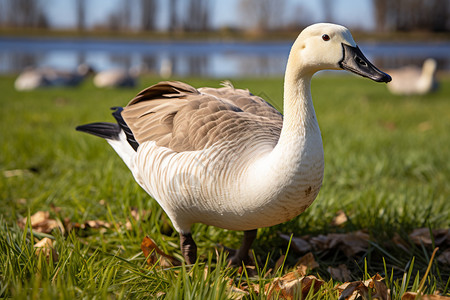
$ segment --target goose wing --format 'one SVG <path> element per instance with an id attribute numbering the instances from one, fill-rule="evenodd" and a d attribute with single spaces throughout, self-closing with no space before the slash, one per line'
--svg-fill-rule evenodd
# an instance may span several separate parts
<path id="1" fill-rule="evenodd" d="M 274 146 L 277 142 L 281 131 L 282 123 L 282 115 L 274 108 L 261 98 L 253 95 L 245 90 L 235 89 L 230 86 L 217 89 L 211 88 L 202 88 L 198 90 L 187 84 L 179 82 L 161 82 L 140 92 L 124 109 L 122 116 L 139 144 L 149 141 L 155 141 L 157 145 L 169 148 L 176 152 L 193 151 L 205 149 L 219 142 L 234 141 L 256 141 L 267 142 Z"/>

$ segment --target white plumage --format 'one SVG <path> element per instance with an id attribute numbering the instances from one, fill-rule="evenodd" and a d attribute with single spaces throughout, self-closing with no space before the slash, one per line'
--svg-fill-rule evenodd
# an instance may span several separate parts
<path id="1" fill-rule="evenodd" d="M 423 95 L 431 92 L 436 89 L 438 84 L 436 79 L 437 61 L 431 58 L 429 58 L 424 61 L 422 68 L 412 66 L 408 66 L 398 69 L 390 71 L 392 77 L 392 81 L 387 86 L 391 93 L 399 95 Z"/>
<path id="2" fill-rule="evenodd" d="M 93 81 L 95 86 L 101 88 L 129 87 L 133 87 L 136 86 L 138 77 L 140 72 L 138 68 L 131 68 L 130 70 L 120 69 L 113 69 L 101 71 L 97 73 L 94 77 Z"/>
<path id="3" fill-rule="evenodd" d="M 17 91 L 22 91 L 33 90 L 38 88 L 47 87 L 51 87 L 78 86 L 85 78 L 87 76 L 94 73 L 93 69 L 89 66 L 85 64 L 81 64 L 76 71 L 67 71 L 57 70 L 49 67 L 39 68 L 26 68 L 16 79 L 14 84 Z"/>
<path id="4" fill-rule="evenodd" d="M 290 220 L 304 211 L 316 198 L 322 183 L 324 164 L 322 138 L 313 105 L 310 86 L 313 73 L 323 69 L 345 69 L 377 81 L 388 82 L 390 77 L 373 66 L 364 56 L 356 45 L 347 28 L 333 24 L 316 24 L 305 29 L 296 40 L 289 55 L 284 82 L 284 117 L 262 99 L 246 91 L 227 86 L 219 89 L 207 88 L 196 89 L 180 82 L 161 82 L 139 93 L 123 110 L 119 109 L 113 114 L 119 124 L 97 123 L 81 126 L 77 129 L 106 138 L 130 168 L 137 182 L 159 203 L 170 218 L 175 228 L 181 235 L 181 248 L 187 263 L 195 263 L 196 247 L 190 233 L 191 224 L 199 222 L 228 229 L 245 231 L 243 245 L 232 259 L 235 264 L 246 259 L 257 228 L 271 226 Z"/>

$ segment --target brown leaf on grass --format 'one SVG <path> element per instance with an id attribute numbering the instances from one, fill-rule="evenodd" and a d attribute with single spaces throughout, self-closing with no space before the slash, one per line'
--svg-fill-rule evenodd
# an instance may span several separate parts
<path id="1" fill-rule="evenodd" d="M 348 220 L 347 216 L 344 211 L 340 210 L 336 213 L 336 214 L 331 223 L 331 225 L 335 226 L 339 226 L 347 222 Z"/>
<path id="2" fill-rule="evenodd" d="M 360 296 L 364 299 L 369 299 L 369 289 L 371 289 L 371 298 L 374 299 L 386 300 L 390 299 L 390 297 L 385 284 L 382 282 L 383 278 L 378 274 L 369 279 L 365 281 L 348 282 L 336 287 L 341 293 L 339 300 L 353 300 Z"/>
<path id="3" fill-rule="evenodd" d="M 243 265 L 239 266 L 239 267 L 237 271 L 238 274 L 241 275 L 246 274 L 244 275 L 250 277 L 248 278 L 254 277 L 258 275 L 258 271 L 254 265 L 255 263 L 254 262 L 252 258 L 251 260 L 253 261 L 246 265 L 245 264 L 245 269 Z M 228 266 L 231 266 L 231 263 L 229 263 Z M 253 265 L 251 265 L 252 263 Z"/>
<path id="4" fill-rule="evenodd" d="M 422 298 L 422 300 L 449 300 L 450 298 L 450 297 L 439 295 L 423 295 Z"/>
<path id="5" fill-rule="evenodd" d="M 231 285 L 230 288 L 230 299 L 237 300 L 239 300 L 249 295 L 249 292 L 236 287 L 233 285 Z"/>
<path id="6" fill-rule="evenodd" d="M 401 300 L 415 300 L 416 298 L 423 300 L 449 300 L 450 298 L 450 297 L 439 295 L 421 295 L 420 298 L 418 297 L 416 297 L 420 294 L 416 292 L 407 292 L 403 294 Z"/>
<path id="7" fill-rule="evenodd" d="M 292 237 L 292 240 L 290 235 L 279 233 L 279 236 L 286 241 L 291 241 L 291 246 L 294 251 L 301 253 L 305 253 L 311 250 L 311 246 L 317 250 L 332 250 L 338 249 L 342 251 L 346 256 L 351 257 L 360 252 L 364 252 L 368 248 L 369 242 L 369 235 L 361 230 L 350 233 L 334 233 L 326 235 L 321 235 L 309 238 Z"/>
<path id="8" fill-rule="evenodd" d="M 409 237 L 416 245 L 420 245 L 423 244 L 427 246 L 431 246 L 432 244 L 432 239 L 430 234 L 430 230 L 427 228 L 419 228 L 414 230 L 413 231 L 410 235 L 409 233 Z M 433 231 L 432 229 L 433 238 L 436 246 L 440 246 L 446 244 L 450 244 L 450 229 L 434 229 Z"/>
<path id="9" fill-rule="evenodd" d="M 69 218 L 65 218 L 64 221 L 65 226 L 69 232 L 73 230 L 82 230 L 84 231 L 90 229 L 100 229 L 100 232 L 105 232 L 108 230 L 107 229 L 111 228 L 111 224 L 104 221 L 98 220 L 89 220 L 82 223 L 75 222 L 71 222 Z"/>
<path id="10" fill-rule="evenodd" d="M 138 208 L 134 207 L 132 207 L 131 210 L 131 216 L 137 221 L 143 220 L 147 219 L 150 215 L 151 214 L 151 210 L 144 210 L 140 211 Z"/>
<path id="11" fill-rule="evenodd" d="M 107 222 L 100 220 L 89 220 L 84 223 L 85 227 L 94 228 L 92 229 L 107 228 L 111 228 L 111 224 Z"/>
<path id="12" fill-rule="evenodd" d="M 333 279 L 343 282 L 352 280 L 351 279 L 351 272 L 350 272 L 345 264 L 342 264 L 337 267 L 333 267 L 329 266 L 327 269 Z"/>
<path id="13" fill-rule="evenodd" d="M 386 300 L 390 299 L 390 296 L 386 286 L 384 282 L 382 282 L 382 280 L 381 276 L 377 274 L 376 276 L 379 278 L 377 278 L 373 277 L 372 280 L 376 293 L 372 295 L 372 299 L 377 299 Z"/>
<path id="14" fill-rule="evenodd" d="M 147 220 L 151 213 L 151 210 L 143 210 L 141 211 L 137 208 L 132 206 L 130 214 L 135 221 Z M 127 217 L 127 221 L 125 224 L 125 228 L 128 230 L 132 230 L 133 226 L 133 221 L 128 218 Z"/>
<path id="15" fill-rule="evenodd" d="M 33 231 L 39 232 L 42 233 L 51 233 L 51 231 L 55 228 L 59 228 L 64 234 L 65 230 L 64 227 L 61 222 L 58 221 L 50 218 L 50 213 L 47 211 L 38 211 L 30 217 L 30 221 Z M 27 223 L 27 218 L 22 218 L 24 219 L 19 220 L 18 224 L 21 228 L 25 228 L 25 227 Z"/>
<path id="16" fill-rule="evenodd" d="M 161 267 L 165 267 L 178 266 L 182 263 L 177 259 L 167 254 L 160 250 L 154 241 L 150 237 L 146 236 L 143 240 L 141 244 L 141 250 L 143 251 L 144 255 L 147 259 L 147 265 L 155 265 L 159 260 L 159 264 Z"/>
<path id="17" fill-rule="evenodd" d="M 280 278 L 276 278 L 270 283 L 266 284 L 265 289 L 268 296 L 268 299 L 272 299 L 272 297 L 279 299 L 297 299 L 296 296 L 302 295 L 302 299 L 306 297 L 311 289 L 312 288 L 315 294 L 320 288 L 325 282 L 312 275 L 306 276 L 300 276 L 299 272 L 294 271 L 287 274 Z"/>
<path id="18" fill-rule="evenodd" d="M 448 248 L 437 257 L 438 262 L 442 263 L 443 264 L 450 265 L 450 248 Z"/>
<path id="19" fill-rule="evenodd" d="M 13 177 L 22 176 L 27 174 L 31 174 L 31 171 L 28 169 L 15 169 L 11 170 L 7 170 L 3 171 L 3 173 L 4 177 L 9 178 Z"/>
<path id="20" fill-rule="evenodd" d="M 384 279 L 377 273 L 377 274 L 370 278 L 370 279 L 363 281 L 363 284 L 368 287 L 370 288 L 374 288 L 375 284 L 375 281 L 380 281 Z"/>
<path id="21" fill-rule="evenodd" d="M 339 289 L 345 285 L 345 287 L 342 291 L 340 295 L 339 300 L 353 300 L 357 298 L 357 297 L 362 295 L 363 299 L 367 299 L 368 292 L 368 288 L 360 281 L 355 282 L 347 283 L 343 285 L 338 287 L 338 289 Z"/>
<path id="22" fill-rule="evenodd" d="M 314 248 L 320 250 L 340 249 L 347 257 L 351 257 L 355 255 L 360 252 L 364 252 L 368 247 L 369 234 L 360 230 L 352 233 L 336 234 L 320 235 L 316 237 L 312 237 L 310 241 Z"/>
<path id="23" fill-rule="evenodd" d="M 396 232 L 395 232 L 393 237 L 391 240 L 394 244 L 406 252 L 410 252 L 410 245 Z"/>
<path id="24" fill-rule="evenodd" d="M 51 211 L 54 213 L 59 215 L 61 213 L 62 209 L 61 207 L 57 206 L 56 207 L 53 203 L 51 204 L 50 205 Z"/>
<path id="25" fill-rule="evenodd" d="M 27 199 L 23 198 L 18 198 L 20 199 L 16 199 L 16 203 L 19 205 L 26 206 L 28 202 Z"/>
<path id="26" fill-rule="evenodd" d="M 240 282 L 239 286 L 235 286 L 234 284 L 234 280 L 230 278 L 228 281 L 227 286 L 230 292 L 231 299 L 242 299 L 242 298 L 247 296 L 252 292 L 256 293 L 258 296 L 259 292 L 259 284 L 255 283 L 252 283 L 245 281 Z"/>
<path id="27" fill-rule="evenodd" d="M 319 267 L 319 264 L 316 262 L 314 257 L 312 253 L 310 252 L 300 258 L 298 262 L 296 264 L 298 273 L 303 276 L 307 274 L 307 271 Z"/>
<path id="28" fill-rule="evenodd" d="M 56 262 L 58 258 L 58 255 L 56 251 L 53 247 L 53 240 L 49 238 L 45 237 L 34 245 L 34 248 L 36 248 L 36 255 L 44 255 L 48 261 L 51 256 L 54 262 Z"/>
<path id="29" fill-rule="evenodd" d="M 415 298 L 416 298 L 418 294 L 415 292 L 406 292 L 402 295 L 401 299 L 404 300 L 415 300 Z"/>
<path id="30" fill-rule="evenodd" d="M 283 253 L 278 259 L 275 264 L 274 270 L 277 271 L 283 264 L 285 260 L 285 256 L 286 257 Z"/>
<path id="31" fill-rule="evenodd" d="M 311 246 L 305 239 L 298 237 L 292 237 L 291 246 L 291 248 L 295 251 L 299 253 L 306 253 L 310 251 L 311 251 Z M 280 233 L 278 233 L 280 237 L 288 242 L 291 240 L 291 235 L 284 234 L 279 232 Z"/>

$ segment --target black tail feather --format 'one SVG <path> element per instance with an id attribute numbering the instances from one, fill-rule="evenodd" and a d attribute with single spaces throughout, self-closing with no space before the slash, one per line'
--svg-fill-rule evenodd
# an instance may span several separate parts
<path id="1" fill-rule="evenodd" d="M 112 123 L 102 122 L 94 123 L 78 126 L 77 125 L 76 130 L 88 133 L 105 139 L 109 139 L 118 140 L 120 132 L 123 130 L 126 136 L 128 142 L 136 152 L 139 145 L 135 139 L 133 134 L 121 115 L 123 108 L 121 107 L 112 107 L 111 109 L 115 111 L 112 114 L 118 123 Z"/>
<path id="2" fill-rule="evenodd" d="M 108 139 L 112 139 L 116 140 L 119 138 L 119 134 L 121 130 L 120 126 L 117 124 L 113 123 L 101 122 L 97 122 L 99 123 L 94 123 L 78 126 L 76 128 L 77 131 L 85 132 L 102 138 Z"/>
<path id="3" fill-rule="evenodd" d="M 127 138 L 128 143 L 132 146 L 135 151 L 136 151 L 139 145 L 134 136 L 131 130 L 126 123 L 121 114 L 124 108 L 120 107 L 112 107 L 111 109 L 115 111 L 112 114 L 118 123 L 120 127 L 124 132 Z"/>

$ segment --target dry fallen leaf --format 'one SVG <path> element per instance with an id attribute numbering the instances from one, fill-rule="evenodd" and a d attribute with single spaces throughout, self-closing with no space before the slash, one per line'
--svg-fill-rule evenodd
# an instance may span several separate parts
<path id="1" fill-rule="evenodd" d="M 372 299 L 389 300 L 389 295 L 386 286 L 382 281 L 384 279 L 378 274 L 370 279 L 363 282 L 359 281 L 353 282 L 348 282 L 341 285 L 336 288 L 342 292 L 338 300 L 353 300 L 360 296 L 364 299 L 369 299 L 369 288 L 372 289 L 370 294 Z"/>
<path id="2" fill-rule="evenodd" d="M 382 280 L 381 276 L 377 275 L 375 275 L 379 278 L 371 278 L 373 279 L 373 283 L 376 291 L 376 293 L 372 295 L 372 299 L 377 299 L 386 300 L 390 299 L 390 296 L 387 289 L 386 285 Z"/>
<path id="3" fill-rule="evenodd" d="M 270 283 L 266 284 L 265 290 L 270 300 L 272 296 L 278 299 L 293 299 L 301 293 L 303 299 L 306 297 L 311 289 L 312 288 L 315 294 L 325 282 L 312 275 L 306 276 L 300 276 L 299 272 L 294 271 L 287 274 L 280 278 L 276 278 Z"/>
<path id="4" fill-rule="evenodd" d="M 437 257 L 438 262 L 443 264 L 450 265 L 450 248 L 447 249 Z"/>
<path id="5" fill-rule="evenodd" d="M 285 260 L 285 256 L 286 257 L 283 253 L 278 259 L 275 264 L 274 270 L 277 271 L 283 264 Z"/>
<path id="6" fill-rule="evenodd" d="M 132 207 L 131 210 L 131 216 L 137 221 L 144 220 L 147 218 L 151 215 L 151 210 L 145 210 L 139 211 L 139 209 L 135 207 Z"/>
<path id="7" fill-rule="evenodd" d="M 415 300 L 415 298 L 416 298 L 418 294 L 415 292 L 406 292 L 402 295 L 401 299 L 404 300 Z"/>
<path id="8" fill-rule="evenodd" d="M 8 178 L 12 177 L 23 176 L 21 175 L 31 174 L 31 171 L 27 169 L 15 169 L 11 170 L 7 170 L 3 171 L 3 173 L 4 177 Z"/>
<path id="9" fill-rule="evenodd" d="M 154 241 L 150 238 L 147 235 L 143 240 L 141 244 L 141 250 L 143 251 L 144 255 L 147 259 L 147 264 L 153 265 L 159 261 L 159 265 L 163 267 L 178 266 L 182 263 L 177 259 L 167 254 L 160 250 Z"/>
<path id="10" fill-rule="evenodd" d="M 306 253 L 310 251 L 311 251 L 311 246 L 306 240 L 299 237 L 292 237 L 291 246 L 291 248 L 295 251 L 299 253 Z M 280 233 L 278 233 L 281 238 L 289 242 L 291 239 L 291 235 L 284 234 Z"/>
<path id="11" fill-rule="evenodd" d="M 232 285 L 230 288 L 230 298 L 234 300 L 239 300 L 249 295 L 249 292 L 236 287 Z"/>
<path id="12" fill-rule="evenodd" d="M 335 226 L 339 226 L 347 222 L 348 219 L 347 216 L 344 211 L 340 210 L 336 213 L 336 215 L 333 219 L 331 223 L 331 225 Z"/>
<path id="13" fill-rule="evenodd" d="M 321 235 L 309 238 L 292 237 L 289 235 L 279 233 L 279 236 L 286 241 L 291 241 L 291 247 L 295 252 L 305 253 L 311 250 L 311 246 L 317 250 L 332 250 L 338 249 L 342 251 L 346 256 L 351 257 L 360 252 L 364 252 L 368 248 L 369 242 L 369 235 L 361 230 L 350 233 L 334 233 L 326 235 Z"/>
<path id="14" fill-rule="evenodd" d="M 300 259 L 296 264 L 298 273 L 303 276 L 307 274 L 307 271 L 319 267 L 319 265 L 315 260 L 313 254 L 310 252 L 301 257 Z"/>
<path id="15" fill-rule="evenodd" d="M 450 297 L 438 295 L 421 295 L 420 298 L 422 300 L 449 300 L 450 298 Z M 403 294 L 401 300 L 415 300 L 416 298 L 419 294 L 416 292 L 407 292 Z"/>
<path id="16" fill-rule="evenodd" d="M 410 245 L 396 232 L 395 231 L 393 238 L 392 237 L 392 242 L 397 246 L 404 250 L 405 252 L 409 252 L 410 250 Z"/>
<path id="17" fill-rule="evenodd" d="M 423 244 L 429 246 L 433 245 L 432 244 L 432 239 L 430 235 L 430 230 L 427 228 L 420 228 L 413 230 L 413 231 L 409 236 L 412 241 L 417 245 L 419 245 Z M 450 229 L 434 229 L 433 231 L 432 229 L 433 238 L 436 246 L 440 246 L 444 244 L 450 243 Z"/>
<path id="18" fill-rule="evenodd" d="M 137 208 L 132 206 L 130 214 L 135 221 L 143 221 L 149 218 L 150 214 L 151 214 L 151 210 L 143 210 L 141 211 Z M 127 221 L 125 224 L 125 228 L 128 230 L 132 230 L 133 226 L 133 221 L 128 218 L 127 217 Z"/>
<path id="19" fill-rule="evenodd" d="M 46 233 L 51 233 L 51 231 L 55 228 L 59 228 L 64 234 L 64 227 L 61 223 L 56 220 L 52 219 L 50 219 L 50 213 L 47 211 L 38 211 L 30 217 L 30 222 L 33 230 L 37 232 Z M 25 228 L 25 227 L 27 223 L 27 218 L 22 218 L 18 223 L 21 228 Z"/>
<path id="20" fill-rule="evenodd" d="M 361 230 L 351 233 L 339 234 L 337 233 L 325 235 L 320 235 L 316 237 L 312 237 L 310 241 L 314 248 L 320 250 L 340 249 L 347 257 L 351 257 L 355 255 L 360 252 L 364 252 L 368 247 L 369 235 Z"/>
<path id="21" fill-rule="evenodd" d="M 95 229 L 104 228 L 111 228 L 111 224 L 107 222 L 100 220 L 88 220 L 87 222 L 86 220 L 84 224 L 86 228 L 87 227 Z"/>
<path id="22" fill-rule="evenodd" d="M 364 299 L 368 293 L 368 289 L 362 282 L 359 281 L 355 282 L 347 283 L 336 288 L 340 289 L 345 286 L 340 295 L 339 300 L 353 300 L 357 298 L 360 294 Z"/>
<path id="23" fill-rule="evenodd" d="M 53 240 L 49 238 L 45 237 L 34 245 L 34 248 L 36 248 L 36 254 L 39 255 L 41 254 L 45 256 L 47 260 L 48 260 L 51 256 L 53 261 L 57 261 L 58 257 L 56 250 L 53 247 Z"/>
<path id="24" fill-rule="evenodd" d="M 343 282 L 352 280 L 351 279 L 351 272 L 350 272 L 345 264 L 342 264 L 337 267 L 333 267 L 329 266 L 327 270 L 329 272 L 333 279 Z"/>
<path id="25" fill-rule="evenodd" d="M 439 295 L 422 295 L 422 300 L 449 300 L 450 298 L 450 297 Z"/>

